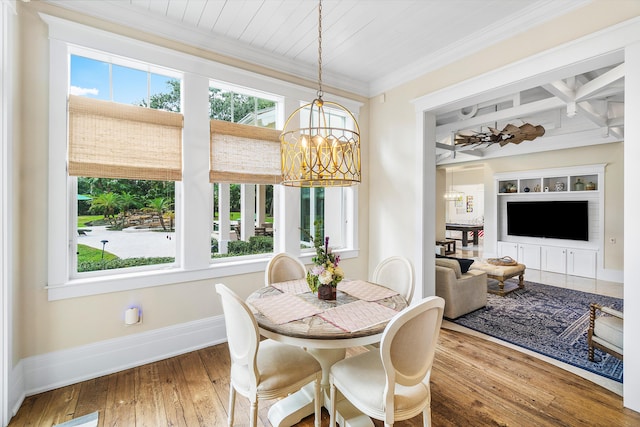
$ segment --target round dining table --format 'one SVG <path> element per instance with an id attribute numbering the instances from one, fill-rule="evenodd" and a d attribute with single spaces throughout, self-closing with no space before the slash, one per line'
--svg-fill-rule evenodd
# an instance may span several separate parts
<path id="1" fill-rule="evenodd" d="M 380 342 L 384 329 L 393 316 L 408 306 L 406 299 L 397 293 L 381 286 L 363 281 L 357 281 L 361 290 L 373 289 L 371 295 L 382 289 L 384 298 L 372 300 L 366 296 L 343 292 L 339 283 L 335 300 L 320 300 L 316 294 L 308 290 L 302 292 L 300 288 L 293 292 L 288 288 L 277 283 L 261 288 L 250 295 L 246 301 L 253 311 L 262 336 L 284 343 L 304 348 L 318 360 L 322 368 L 322 405 L 329 410 L 329 372 L 332 365 L 346 356 L 346 349 L 350 347 L 365 346 Z M 268 416 L 272 425 L 276 427 L 286 427 L 294 425 L 314 411 L 314 400 L 313 384 L 309 384 L 299 391 L 277 402 L 270 408 Z M 345 398 L 339 398 L 336 404 L 337 419 L 340 426 L 374 426 L 370 418 L 359 412 Z M 314 314 L 303 317 L 305 312 L 298 313 L 298 318 L 291 320 L 285 318 L 274 319 L 278 315 L 268 315 L 270 307 L 276 312 L 296 309 L 302 307 Z M 346 318 L 355 318 L 356 324 L 349 324 L 347 319 L 343 325 L 330 314 L 339 312 Z M 277 300 L 286 304 L 284 309 L 269 306 L 272 300 L 275 305 Z M 374 319 L 371 325 L 366 324 L 366 318 Z M 302 278 L 297 285 L 307 284 Z M 296 280 L 284 283 L 296 285 Z M 349 283 L 345 280 L 345 288 L 355 282 Z M 357 321 L 365 323 L 358 326 Z M 366 310 L 371 310 L 370 317 Z"/>

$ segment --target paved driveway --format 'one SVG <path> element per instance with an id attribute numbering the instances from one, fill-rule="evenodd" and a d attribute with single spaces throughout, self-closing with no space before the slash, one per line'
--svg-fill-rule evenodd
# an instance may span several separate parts
<path id="1" fill-rule="evenodd" d="M 102 249 L 103 245 L 100 241 L 105 240 L 109 241 L 105 244 L 105 252 L 109 252 L 116 255 L 121 258 L 146 257 L 175 257 L 176 251 L 175 232 L 165 232 L 136 229 L 126 229 L 122 231 L 115 231 L 107 230 L 105 226 L 95 226 L 93 227 L 84 227 L 83 230 L 88 230 L 85 235 L 78 236 L 78 244 L 84 244 L 93 248 Z"/>

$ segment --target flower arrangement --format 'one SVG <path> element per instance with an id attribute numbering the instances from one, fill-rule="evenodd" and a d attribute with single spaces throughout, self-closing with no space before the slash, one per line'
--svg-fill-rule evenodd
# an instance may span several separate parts
<path id="1" fill-rule="evenodd" d="M 344 277 L 344 273 L 341 267 L 338 266 L 340 259 L 339 255 L 333 254 L 329 246 L 329 237 L 322 238 L 320 235 L 320 227 L 316 225 L 316 237 L 311 239 L 314 244 L 316 252 L 316 256 L 312 258 L 314 265 L 312 269 L 307 272 L 306 280 L 312 292 L 317 292 L 321 285 L 328 285 L 335 288 Z"/>

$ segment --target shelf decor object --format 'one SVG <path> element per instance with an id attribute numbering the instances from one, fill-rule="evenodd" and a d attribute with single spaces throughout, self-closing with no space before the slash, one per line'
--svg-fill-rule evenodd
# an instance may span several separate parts
<path id="1" fill-rule="evenodd" d="M 302 106 L 292 113 L 285 123 L 284 129 L 280 136 L 282 184 L 287 186 L 302 187 L 336 187 L 356 185 L 361 181 L 360 130 L 356 119 L 348 109 L 337 103 L 323 101 L 322 78 L 322 0 L 320 0 L 318 9 L 319 13 L 318 28 L 318 85 L 317 98 L 310 103 Z M 337 121 L 334 114 L 325 112 L 325 107 L 329 110 L 344 112 L 344 116 L 353 122 L 353 130 L 347 128 L 347 122 L 335 126 L 332 122 Z M 333 115 L 331 123 L 328 114 Z M 308 123 L 306 127 L 302 127 L 304 123 Z"/>

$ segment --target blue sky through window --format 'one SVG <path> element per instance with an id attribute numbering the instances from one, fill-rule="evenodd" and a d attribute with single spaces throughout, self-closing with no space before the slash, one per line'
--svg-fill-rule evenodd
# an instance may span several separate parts
<path id="1" fill-rule="evenodd" d="M 71 54 L 70 81 L 70 94 L 134 105 L 140 105 L 142 101 L 146 102 L 149 96 L 160 93 L 170 92 L 167 82 L 174 79 L 170 77 L 118 65 L 111 65 L 111 72 L 109 63 Z M 112 79 L 113 86 L 109 85 Z"/>

